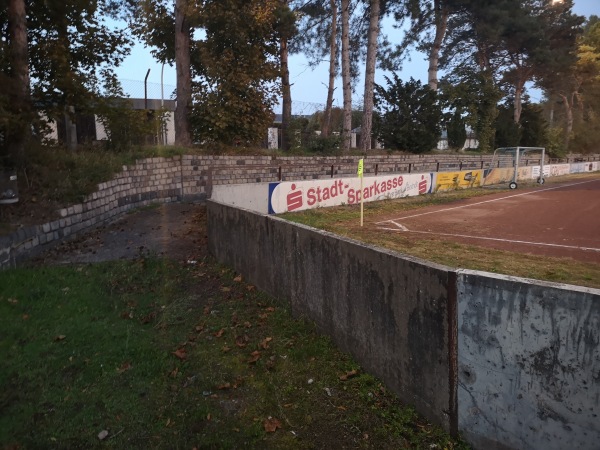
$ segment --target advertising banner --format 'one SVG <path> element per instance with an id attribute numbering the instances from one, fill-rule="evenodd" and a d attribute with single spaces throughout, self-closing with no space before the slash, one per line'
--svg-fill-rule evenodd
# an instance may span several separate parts
<path id="1" fill-rule="evenodd" d="M 544 172 L 543 170 L 544 177 L 550 177 L 564 175 L 569 175 L 571 168 L 571 164 L 550 164 L 548 165 L 544 165 Z M 532 172 L 533 178 L 538 178 L 540 175 L 540 166 L 532 166 Z"/>
<path id="2" fill-rule="evenodd" d="M 419 195 L 431 192 L 433 176 L 432 172 L 423 174 L 406 174 L 363 178 L 363 187 L 361 192 L 360 177 L 323 180 L 313 180 L 273 183 L 269 183 L 269 214 L 275 214 L 324 207 L 358 204 L 363 196 L 365 202 Z"/>
<path id="3" fill-rule="evenodd" d="M 434 186 L 433 192 L 437 192 L 465 188 L 477 187 L 481 185 L 483 174 L 483 170 L 473 170 L 469 171 L 443 172 L 436 173 L 434 177 Z"/>
<path id="4" fill-rule="evenodd" d="M 532 166 L 523 166 L 525 167 L 520 167 L 518 168 L 517 179 L 520 180 L 529 180 L 533 178 L 532 171 Z"/>
<path id="5" fill-rule="evenodd" d="M 572 163 L 570 166 L 570 173 L 577 173 L 592 172 L 594 169 L 594 163 L 590 162 L 581 162 L 579 163 Z"/>
<path id="6" fill-rule="evenodd" d="M 514 174 L 514 168 L 511 167 L 507 168 L 499 168 L 487 169 L 485 172 L 485 184 L 494 184 L 507 183 L 513 180 Z"/>

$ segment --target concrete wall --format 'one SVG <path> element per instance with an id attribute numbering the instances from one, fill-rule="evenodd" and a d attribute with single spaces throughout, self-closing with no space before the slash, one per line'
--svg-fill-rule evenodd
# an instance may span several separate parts
<path id="1" fill-rule="evenodd" d="M 421 414 L 451 432 L 460 431 L 475 448 L 486 449 L 597 449 L 600 436 L 600 290 L 561 285 L 473 271 L 451 269 L 339 237 L 326 232 L 286 222 L 277 218 L 210 201 L 208 205 L 208 227 L 209 249 L 220 262 L 230 265 L 261 289 L 289 302 L 294 315 L 308 317 L 342 349 L 351 353 L 366 370 L 379 377 L 405 401 L 414 405 Z"/>
<path id="2" fill-rule="evenodd" d="M 458 299 L 459 423 L 468 440 L 480 448 L 551 449 L 591 449 L 600 447 L 600 292 L 596 290 L 521 279 L 463 270 L 458 279 Z"/>
<path id="3" fill-rule="evenodd" d="M 275 217 L 270 217 L 210 201 L 208 207 L 209 250 L 222 262 L 231 265 L 259 288 L 277 297 L 289 300 L 294 316 L 305 316 L 316 322 L 319 329 L 329 334 L 340 348 L 352 354 L 366 370 L 380 378 L 405 401 L 415 406 L 418 411 L 448 429 L 456 429 L 455 378 L 451 378 L 455 361 L 451 348 L 455 347 L 455 302 L 449 292 L 454 292 L 455 276 L 445 268 L 411 258 L 401 258 L 393 252 L 386 252 L 306 227 L 291 224 Z"/>

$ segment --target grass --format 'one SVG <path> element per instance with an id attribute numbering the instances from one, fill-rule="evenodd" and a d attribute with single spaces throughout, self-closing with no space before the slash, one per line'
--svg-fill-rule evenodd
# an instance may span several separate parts
<path id="1" fill-rule="evenodd" d="M 317 209 L 282 215 L 288 220 L 307 225 L 375 245 L 452 267 L 485 271 L 548 281 L 571 284 L 595 288 L 600 288 L 600 263 L 586 263 L 567 258 L 541 256 L 490 249 L 467 244 L 446 242 L 442 245 L 436 240 L 400 233 L 391 234 L 379 232 L 370 227 L 359 227 L 360 212 L 357 206 L 344 206 L 340 207 Z M 500 190 L 474 189 L 472 190 L 461 190 L 381 202 L 364 203 L 365 217 L 373 217 L 389 215 L 430 206 L 450 203 L 462 199 L 488 195 Z M 547 179 L 547 184 L 562 182 L 569 179 L 589 178 L 590 174 Z"/>
<path id="2" fill-rule="evenodd" d="M 0 386 L 0 448 L 325 448 L 468 448 L 463 442 L 453 439 L 418 416 L 413 409 L 401 404 L 378 380 L 366 374 L 349 356 L 336 350 L 328 339 L 318 334 L 310 322 L 293 319 L 285 305 L 263 294 L 230 271 L 207 259 L 183 266 L 162 259 L 143 259 L 131 262 L 116 262 L 82 266 L 15 269 L 0 273 Z M 339 377 L 350 374 L 345 382 Z"/>

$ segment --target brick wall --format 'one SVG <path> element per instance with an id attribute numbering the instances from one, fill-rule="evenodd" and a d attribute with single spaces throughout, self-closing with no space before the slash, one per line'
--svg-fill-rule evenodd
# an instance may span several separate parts
<path id="1" fill-rule="evenodd" d="M 317 157 L 185 155 L 168 158 L 148 158 L 126 167 L 111 180 L 98 185 L 97 191 L 87 197 L 84 202 L 59 210 L 55 220 L 35 226 L 24 227 L 9 235 L 0 237 L 0 268 L 10 267 L 60 240 L 78 235 L 115 220 L 127 211 L 156 202 L 193 201 L 203 201 L 210 197 L 213 185 L 269 182 L 283 180 L 298 180 L 328 178 L 335 176 L 350 176 L 356 173 L 359 156 L 329 156 Z M 364 170 L 366 174 L 442 170 L 452 168 L 477 168 L 488 167 L 492 155 L 378 155 L 365 158 Z"/>

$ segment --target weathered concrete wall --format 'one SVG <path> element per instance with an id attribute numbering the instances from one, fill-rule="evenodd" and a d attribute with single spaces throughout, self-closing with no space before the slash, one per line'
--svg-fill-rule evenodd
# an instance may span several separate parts
<path id="1" fill-rule="evenodd" d="M 229 264 L 263 290 L 290 302 L 294 314 L 309 317 L 344 350 L 354 355 L 364 368 L 380 378 L 404 400 L 414 405 L 419 412 L 449 431 L 459 430 L 476 449 L 597 449 L 600 439 L 600 290 L 555 284 L 466 270 L 453 271 L 448 268 L 372 247 L 317 230 L 219 203 L 208 202 L 209 249 L 221 262 Z"/>
<path id="2" fill-rule="evenodd" d="M 458 279 L 459 426 L 469 441 L 479 448 L 551 449 L 600 449 L 600 291 L 461 270 Z"/>
<path id="3" fill-rule="evenodd" d="M 455 374 L 455 359 L 451 350 L 455 345 L 456 324 L 454 275 L 446 268 L 411 258 L 403 258 L 392 252 L 386 252 L 323 232 L 252 212 L 210 201 L 208 205 L 209 250 L 222 262 L 232 266 L 265 292 L 290 301 L 293 315 L 308 317 L 342 349 L 352 354 L 366 370 L 380 378 L 405 401 L 414 405 L 419 412 L 450 430 L 456 428 Z"/>

